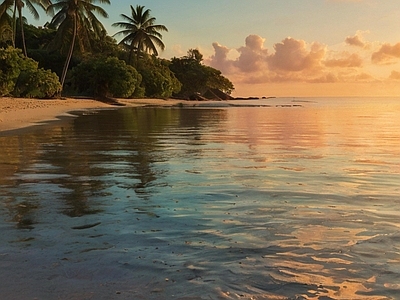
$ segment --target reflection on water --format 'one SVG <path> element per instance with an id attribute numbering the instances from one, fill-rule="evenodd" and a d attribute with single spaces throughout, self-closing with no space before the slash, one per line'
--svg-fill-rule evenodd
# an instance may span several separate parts
<path id="1" fill-rule="evenodd" d="M 0 294 L 19 299 L 43 298 L 76 299 L 375 299 L 395 299 L 400 292 L 400 213 L 398 208 L 400 203 L 400 101 L 387 99 L 315 99 L 309 102 L 286 100 L 283 106 L 280 99 L 268 102 L 269 107 L 241 107 L 213 108 L 127 108 L 86 115 L 56 126 L 37 128 L 25 133 L 0 137 L 0 229 L 0 262 L 1 274 Z"/>

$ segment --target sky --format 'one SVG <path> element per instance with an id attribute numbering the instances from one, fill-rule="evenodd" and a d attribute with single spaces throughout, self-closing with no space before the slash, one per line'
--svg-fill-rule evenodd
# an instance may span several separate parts
<path id="1" fill-rule="evenodd" d="M 159 53 L 162 58 L 182 57 L 192 48 L 199 49 L 204 56 L 204 63 L 220 70 L 235 86 L 234 96 L 261 96 L 298 97 L 321 96 L 400 96 L 400 1 L 396 0 L 203 0 L 199 1 L 189 0 L 111 0 L 111 5 L 102 5 L 110 15 L 108 19 L 99 18 L 106 27 L 110 36 L 119 30 L 111 25 L 121 20 L 120 14 L 130 14 L 130 6 L 142 5 L 151 10 L 151 15 L 156 18 L 156 23 L 165 25 L 169 31 L 162 33 L 166 51 Z M 39 23 L 48 17 L 41 13 L 42 18 Z"/>

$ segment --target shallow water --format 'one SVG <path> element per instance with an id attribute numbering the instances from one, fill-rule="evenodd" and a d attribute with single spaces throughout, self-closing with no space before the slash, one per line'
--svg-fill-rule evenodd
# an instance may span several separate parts
<path id="1" fill-rule="evenodd" d="M 305 99 L 297 98 L 233 102 L 236 107 L 126 108 L 83 115 L 62 123 L 33 128 L 28 131 L 0 136 L 0 295 L 6 299 L 359 299 L 399 299 L 400 288 L 400 99 Z"/>

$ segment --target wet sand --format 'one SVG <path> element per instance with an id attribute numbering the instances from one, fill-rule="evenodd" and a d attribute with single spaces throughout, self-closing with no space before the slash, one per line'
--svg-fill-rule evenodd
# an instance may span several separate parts
<path id="1" fill-rule="evenodd" d="M 19 129 L 23 128 L 44 122 L 57 119 L 63 116 L 69 116 L 68 112 L 81 110 L 100 109 L 119 107 L 114 105 L 109 104 L 94 100 L 86 99 L 77 99 L 67 98 L 65 99 L 47 100 L 3 97 L 0 100 L 0 131 L 5 131 Z M 156 99 L 119 99 L 118 102 L 125 106 L 144 106 L 148 105 L 163 106 L 168 106 L 177 105 L 183 102 L 187 102 L 188 105 L 191 101 L 178 100 L 168 99 L 170 100 Z"/>

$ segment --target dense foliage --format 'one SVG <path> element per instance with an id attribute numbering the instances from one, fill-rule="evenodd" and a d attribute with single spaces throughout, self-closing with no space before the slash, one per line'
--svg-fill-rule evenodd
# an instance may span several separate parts
<path id="1" fill-rule="evenodd" d="M 49 98 L 53 97 L 61 91 L 61 87 L 57 75 L 51 71 L 38 68 L 38 63 L 32 59 L 25 57 L 21 50 L 9 47 L 7 48 L 0 48 L 0 96 L 6 96 L 8 95 L 16 97 Z"/>
<path id="2" fill-rule="evenodd" d="M 175 76 L 168 66 L 169 62 L 165 60 L 158 59 L 154 56 L 148 57 L 143 61 L 143 63 L 139 65 L 138 69 L 143 78 L 143 87 L 145 87 L 145 96 L 152 98 L 170 98 L 174 94 L 176 94 L 180 92 L 182 84 L 180 82 Z"/>
<path id="3" fill-rule="evenodd" d="M 168 31 L 164 25 L 157 25 L 155 18 L 150 15 L 150 10 L 138 5 L 136 7 L 130 6 L 131 10 L 129 15 L 120 15 L 123 21 L 112 24 L 122 30 L 116 34 L 124 36 L 119 43 L 108 35 L 104 27 L 96 15 L 107 17 L 107 11 L 94 3 L 109 4 L 110 0 L 58 0 L 54 1 L 44 0 L 0 0 L 0 44 L 3 62 L 0 67 L 0 96 L 7 95 L 26 97 L 50 97 L 61 94 L 68 95 L 84 94 L 88 96 L 103 97 L 144 97 L 167 98 L 171 97 L 190 98 L 194 95 L 204 95 L 210 89 L 218 90 L 230 95 L 234 85 L 217 70 L 203 64 L 201 52 L 194 49 L 189 50 L 187 56 L 167 60 L 158 58 L 157 48 L 164 50 L 161 31 Z M 48 13 L 52 14 L 52 19 L 41 28 L 25 24 L 21 9 L 24 4 L 35 17 L 39 17 L 33 5 L 46 8 Z M 15 52 L 7 46 L 25 50 Z M 23 54 L 27 55 L 33 59 L 25 59 Z"/>
<path id="4" fill-rule="evenodd" d="M 72 83 L 75 90 L 81 93 L 98 97 L 114 97 L 127 98 L 137 96 L 141 97 L 143 94 L 140 84 L 142 79 L 141 75 L 131 66 L 127 65 L 124 61 L 114 57 L 110 57 L 106 59 L 100 57 L 97 57 L 85 60 L 72 70 Z"/>
<path id="5" fill-rule="evenodd" d="M 202 59 L 201 53 L 195 49 L 188 50 L 188 55 L 181 58 L 173 58 L 170 65 L 170 68 L 175 75 L 182 84 L 182 90 L 176 95 L 179 97 L 188 98 L 195 94 L 204 94 L 209 89 L 218 89 L 225 93 L 230 94 L 234 88 L 232 83 L 222 75 L 220 71 L 208 66 L 206 66 L 201 63 Z"/>

